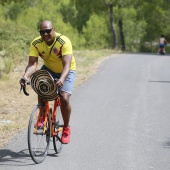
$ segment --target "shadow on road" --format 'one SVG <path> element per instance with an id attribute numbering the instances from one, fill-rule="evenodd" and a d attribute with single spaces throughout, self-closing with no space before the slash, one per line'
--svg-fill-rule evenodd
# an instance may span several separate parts
<path id="1" fill-rule="evenodd" d="M 170 83 L 170 81 L 150 81 L 148 82 L 155 83 Z"/>
<path id="2" fill-rule="evenodd" d="M 28 166 L 28 164 L 29 163 L 26 163 L 28 159 L 31 159 L 27 149 L 19 151 L 20 152 L 14 152 L 8 149 L 1 149 L 0 152 L 0 165 L 21 166 Z M 30 165 L 35 163 L 33 163 L 29 164 Z"/>
<path id="3" fill-rule="evenodd" d="M 14 152 L 8 149 L 1 149 L 0 152 L 0 166 L 22 166 L 35 165 L 35 164 L 31 158 L 29 153 L 28 149 L 22 150 L 18 152 Z M 58 157 L 58 154 L 54 153 L 54 151 L 52 150 L 50 150 L 51 153 L 46 156 L 53 157 Z"/>
<path id="4" fill-rule="evenodd" d="M 143 52 L 137 53 L 139 52 L 134 53 L 136 52 L 132 53 L 128 52 L 130 53 L 121 53 L 124 54 L 130 54 L 135 55 L 133 54 L 142 55 L 147 55 L 147 56 L 151 55 L 149 56 L 154 55 L 154 56 L 157 55 L 155 56 L 166 57 L 170 57 L 170 53 L 166 53 L 165 55 L 161 55 L 157 53 L 145 52 L 141 53 Z"/>
<path id="5" fill-rule="evenodd" d="M 166 148 L 170 148 L 170 139 L 168 139 L 164 144 L 165 149 Z"/>

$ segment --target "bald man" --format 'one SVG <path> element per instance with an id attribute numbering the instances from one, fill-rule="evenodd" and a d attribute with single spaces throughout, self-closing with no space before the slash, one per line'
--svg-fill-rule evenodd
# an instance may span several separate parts
<path id="1" fill-rule="evenodd" d="M 38 58 L 40 57 L 44 60 L 44 64 L 41 68 L 42 70 L 46 70 L 51 74 L 54 79 L 58 77 L 58 80 L 56 84 L 60 90 L 61 96 L 62 94 L 61 101 L 61 110 L 63 118 L 64 124 L 64 126 L 61 140 L 63 144 L 66 144 L 70 142 L 70 128 L 69 124 L 71 112 L 70 97 L 71 96 L 75 80 L 75 76 L 76 64 L 75 59 L 73 55 L 72 46 L 71 42 L 67 37 L 56 32 L 51 22 L 52 21 L 44 20 L 40 25 L 39 30 L 40 36 L 39 36 L 32 41 L 30 46 L 29 59 L 28 64 L 25 70 L 25 72 L 21 79 L 23 80 L 27 80 L 36 70 L 38 63 Z M 23 85 L 23 81 L 20 80 L 20 84 L 25 87 L 25 82 Z M 42 102 L 40 97 L 38 101 L 40 105 Z"/>

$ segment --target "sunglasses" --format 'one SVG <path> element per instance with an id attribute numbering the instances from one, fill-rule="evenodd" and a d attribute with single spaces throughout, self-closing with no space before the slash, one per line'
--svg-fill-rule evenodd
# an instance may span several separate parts
<path id="1" fill-rule="evenodd" d="M 50 34 L 53 28 L 51 29 L 41 30 L 38 32 L 42 35 L 46 34 L 44 33 Z"/>

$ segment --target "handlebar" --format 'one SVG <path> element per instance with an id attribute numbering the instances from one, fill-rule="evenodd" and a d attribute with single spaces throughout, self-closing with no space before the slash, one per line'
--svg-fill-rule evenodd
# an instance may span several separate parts
<path id="1" fill-rule="evenodd" d="M 27 93 L 26 88 L 26 87 L 21 86 L 20 93 L 23 89 L 23 91 L 26 96 L 29 96 L 29 93 Z"/>
<path id="2" fill-rule="evenodd" d="M 27 96 L 29 96 L 29 94 L 26 90 L 26 85 L 30 85 L 30 82 L 26 82 L 26 80 L 22 78 L 21 81 L 21 83 L 24 85 L 22 86 L 21 84 L 20 92 L 23 90 L 24 94 Z"/>
<path id="3" fill-rule="evenodd" d="M 26 90 L 26 85 L 30 85 L 30 84 L 29 80 L 27 83 L 26 80 L 22 78 L 21 81 L 22 84 L 24 84 L 24 86 L 21 85 L 20 92 L 23 90 L 24 94 L 27 96 L 29 96 L 29 94 Z M 62 95 L 59 89 L 57 87 L 56 91 L 59 96 L 62 97 Z M 56 77 L 54 80 L 55 84 L 58 80 Z"/>

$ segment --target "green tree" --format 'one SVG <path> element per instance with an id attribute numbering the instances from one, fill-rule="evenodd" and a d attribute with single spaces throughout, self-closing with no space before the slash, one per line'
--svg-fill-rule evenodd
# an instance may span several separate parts
<path id="1" fill-rule="evenodd" d="M 0 4 L 3 5 L 10 4 L 11 2 L 18 3 L 22 3 L 27 1 L 29 0 L 0 0 Z"/>
<path id="2" fill-rule="evenodd" d="M 147 24 L 145 37 L 144 35 L 143 39 L 142 50 L 145 43 L 146 42 L 150 44 L 149 49 L 153 50 L 152 49 L 153 43 L 154 45 L 156 41 L 157 43 L 161 33 L 162 34 L 168 35 L 169 31 L 168 31 L 170 28 L 168 22 L 169 24 L 169 19 L 168 14 L 169 16 L 169 10 L 168 10 L 170 6 L 168 2 L 164 0 L 154 0 L 146 1 L 139 0 L 139 2 L 140 3 L 136 4 L 137 16 L 138 20 L 145 20 Z"/>
<path id="3" fill-rule="evenodd" d="M 109 33 L 108 35 L 108 31 L 107 22 L 103 15 L 99 17 L 97 14 L 93 14 L 88 21 L 87 20 L 86 26 L 83 27 L 83 34 L 85 38 L 86 42 L 85 46 L 89 49 L 101 49 L 105 47 L 105 48 L 109 48 L 110 46 L 109 41 L 106 41 L 109 39 L 110 35 Z"/>
<path id="4" fill-rule="evenodd" d="M 72 0 L 75 4 L 78 11 L 78 16 L 80 16 L 79 20 L 78 20 L 80 23 L 80 25 L 78 25 L 78 29 L 80 33 L 82 29 L 86 24 L 86 22 L 90 19 L 90 15 L 92 15 L 94 13 L 98 14 L 101 13 L 102 10 L 106 11 L 108 7 L 110 15 L 110 22 L 111 30 L 113 37 L 113 47 L 115 50 L 118 46 L 118 42 L 116 28 L 114 24 L 114 19 L 113 8 L 117 1 L 115 0 L 99 0 L 93 1 L 89 0 L 83 1 L 85 0 Z"/>

